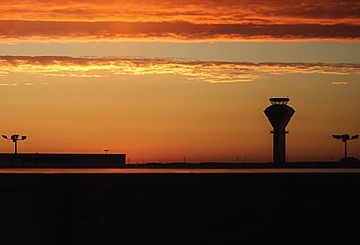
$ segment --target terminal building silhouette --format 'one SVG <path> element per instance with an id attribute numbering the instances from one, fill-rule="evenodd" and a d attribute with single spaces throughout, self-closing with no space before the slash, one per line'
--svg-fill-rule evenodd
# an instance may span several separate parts
<path id="1" fill-rule="evenodd" d="M 270 98 L 271 106 L 267 107 L 264 112 L 267 117 L 273 128 L 271 132 L 273 135 L 273 160 L 274 164 L 279 165 L 284 164 L 286 160 L 286 145 L 285 136 L 287 132 L 286 127 L 289 122 L 295 111 L 293 108 L 287 105 L 289 98 Z"/>
<path id="2" fill-rule="evenodd" d="M 126 165 L 126 154 L 59 154 L 39 153 L 24 153 L 16 154 L 4 153 L 0 153 L 0 168 L 124 168 Z"/>

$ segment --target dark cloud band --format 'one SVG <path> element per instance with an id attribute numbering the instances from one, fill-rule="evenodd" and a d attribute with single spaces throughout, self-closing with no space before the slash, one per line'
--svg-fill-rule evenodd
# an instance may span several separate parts
<path id="1" fill-rule="evenodd" d="M 145 39 L 159 39 L 196 40 L 215 40 L 219 39 L 226 40 L 272 39 L 295 40 L 313 39 L 360 40 L 360 26 L 356 25 L 340 24 L 327 25 L 317 24 L 268 24 L 264 25 L 252 24 L 196 24 L 188 22 L 85 22 L 65 22 L 43 21 L 0 21 L 0 38 L 3 40 L 19 40 L 23 39 L 42 40 L 101 40 L 134 39 L 144 38 Z"/>

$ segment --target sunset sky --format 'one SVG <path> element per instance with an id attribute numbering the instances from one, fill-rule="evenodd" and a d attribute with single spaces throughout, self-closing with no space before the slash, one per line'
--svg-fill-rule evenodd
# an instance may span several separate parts
<path id="1" fill-rule="evenodd" d="M 332 134 L 360 134 L 360 1 L 306 0 L 272 0 L 268 1 L 250 0 L 102 0 L 66 1 L 53 0 L 23 1 L 7 0 L 0 3 L 0 106 L 2 114 L 0 125 L 1 134 L 9 135 L 16 133 L 29 136 L 24 142 L 19 142 L 19 152 L 34 153 L 103 153 L 106 148 L 111 153 L 127 153 L 128 162 L 214 161 L 237 162 L 270 162 L 272 158 L 272 142 L 271 127 L 263 112 L 269 104 L 269 97 L 290 97 L 289 105 L 296 111 L 288 126 L 287 145 L 287 161 L 322 161 L 339 160 L 344 154 L 343 144 L 331 138 Z M 360 158 L 360 139 L 348 143 L 348 155 Z M 4 140 L 0 142 L 1 152 L 13 152 L 13 143 Z"/>

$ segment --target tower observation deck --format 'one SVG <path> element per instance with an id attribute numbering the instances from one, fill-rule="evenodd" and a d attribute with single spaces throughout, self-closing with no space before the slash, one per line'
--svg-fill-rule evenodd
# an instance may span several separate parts
<path id="1" fill-rule="evenodd" d="M 295 111 L 293 108 L 287 105 L 289 98 L 270 98 L 271 106 L 267 107 L 264 112 L 267 117 L 273 128 L 272 132 L 273 134 L 273 162 L 276 164 L 281 164 L 285 163 L 285 157 L 286 153 L 285 149 L 286 143 L 285 144 L 286 127 L 289 122 Z"/>

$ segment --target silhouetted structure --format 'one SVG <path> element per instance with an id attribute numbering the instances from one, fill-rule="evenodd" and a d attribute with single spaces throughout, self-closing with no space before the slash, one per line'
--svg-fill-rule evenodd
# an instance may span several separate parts
<path id="1" fill-rule="evenodd" d="M 265 115 L 267 116 L 269 121 L 273 127 L 273 131 L 270 132 L 273 133 L 273 162 L 276 164 L 280 164 L 285 163 L 285 134 L 287 133 L 285 129 L 290 119 L 294 113 L 294 109 L 287 105 L 289 98 L 270 98 L 271 106 L 267 107 L 264 111 Z"/>
<path id="2" fill-rule="evenodd" d="M 20 154 L 5 154 L 1 153 L 0 156 L 0 168 L 124 168 L 126 164 L 126 154 L 47 154 Z"/>
<path id="3" fill-rule="evenodd" d="M 348 134 L 343 134 L 341 135 L 333 135 L 331 136 L 335 139 L 341 139 L 343 143 L 344 141 L 345 147 L 345 151 L 344 158 L 342 160 L 346 162 L 349 161 L 357 161 L 357 159 L 355 158 L 349 158 L 347 155 L 347 141 L 349 140 L 353 140 L 358 138 L 360 136 L 358 135 L 354 135 L 350 137 L 350 135 Z"/>
<path id="4" fill-rule="evenodd" d="M 11 140 L 14 142 L 15 146 L 15 154 L 17 154 L 17 141 L 22 140 L 24 140 L 28 137 L 26 136 L 21 136 L 21 137 L 20 139 L 18 134 L 13 134 L 10 139 L 5 135 L 2 135 L 3 138 L 7 140 Z"/>

